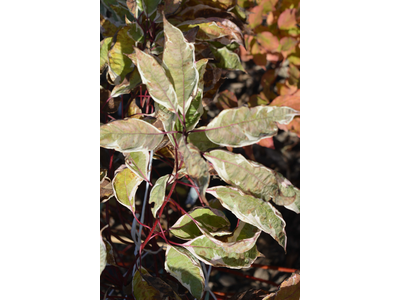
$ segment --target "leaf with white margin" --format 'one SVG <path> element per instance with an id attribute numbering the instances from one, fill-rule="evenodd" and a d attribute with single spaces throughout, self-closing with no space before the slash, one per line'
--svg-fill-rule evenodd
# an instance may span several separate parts
<path id="1" fill-rule="evenodd" d="M 207 207 L 196 207 L 189 212 L 188 213 L 189 215 L 211 233 L 223 230 L 227 230 L 230 226 L 230 222 L 222 212 L 216 209 L 212 209 Z M 184 214 L 177 220 L 175 224 L 171 227 L 170 232 L 177 237 L 185 240 L 189 240 L 202 235 L 202 234 L 198 227 L 188 215 Z"/>
<path id="2" fill-rule="evenodd" d="M 225 267 L 229 268 L 236 269 L 248 268 L 257 258 L 260 254 L 257 249 L 255 244 L 251 249 L 247 251 L 242 253 L 238 253 L 234 252 L 228 253 L 221 247 L 217 245 L 206 236 L 202 235 L 182 245 L 189 251 L 198 259 L 206 264 L 211 265 L 217 267 Z"/>
<path id="3" fill-rule="evenodd" d="M 278 126 L 274 123 L 286 124 L 290 123 L 295 116 L 299 114 L 297 110 L 287 107 L 258 106 L 253 108 L 244 107 L 228 109 L 225 109 L 206 126 L 206 135 L 211 141 L 221 146 L 238 147 L 246 146 L 256 143 L 266 137 L 273 137 L 278 131 Z"/>
<path id="4" fill-rule="evenodd" d="M 200 263 L 189 251 L 182 247 L 173 247 L 168 244 L 165 256 L 165 270 L 178 280 L 196 299 L 201 299 L 204 291 L 205 285 L 205 280 L 203 272 Z"/>
<path id="5" fill-rule="evenodd" d="M 116 174 L 112 182 L 115 197 L 119 203 L 131 210 L 133 214 L 135 211 L 135 195 L 138 188 L 143 179 L 137 175 L 124 165 L 117 169 Z"/>
<path id="6" fill-rule="evenodd" d="M 295 201 L 296 197 L 299 197 L 299 190 L 294 187 L 290 182 L 279 173 L 264 166 L 256 162 L 248 160 L 240 154 L 230 153 L 232 152 L 217 149 L 206 153 L 204 153 L 205 158 L 211 162 L 219 176 L 227 183 L 231 185 L 239 188 L 244 192 L 267 201 L 273 200 L 272 201 L 279 205 L 289 205 Z"/>
<path id="7" fill-rule="evenodd" d="M 205 193 L 209 183 L 210 175 L 208 169 L 208 164 L 202 157 L 199 151 L 195 146 L 191 144 L 187 144 L 184 137 L 180 139 L 178 151 L 182 160 L 183 160 L 187 172 L 190 177 L 198 187 L 200 196 L 202 199 L 206 199 L 205 197 Z"/>
<path id="8" fill-rule="evenodd" d="M 224 231 L 220 232 L 211 233 L 206 230 L 201 223 L 196 223 L 199 230 L 210 240 L 215 244 L 223 249 L 227 253 L 231 253 L 233 252 L 238 253 L 242 253 L 248 251 L 255 245 L 258 238 L 261 233 L 261 230 L 254 226 L 250 224 L 244 222 L 240 222 L 239 226 L 235 229 L 233 233 L 228 234 Z M 218 240 L 217 236 L 221 237 Z"/>
<path id="9" fill-rule="evenodd" d="M 147 178 L 147 170 L 150 158 L 149 153 L 147 150 L 143 150 L 137 152 L 125 153 L 125 162 L 126 166 L 138 176 L 144 179 L 145 181 Z"/>
<path id="10" fill-rule="evenodd" d="M 159 291 L 149 284 L 142 278 L 141 273 L 150 275 L 148 271 L 144 268 L 142 266 L 139 271 L 139 268 L 135 273 L 133 277 L 132 288 L 135 299 L 140 300 L 148 300 L 150 299 L 159 300 L 163 299 L 161 295 L 160 291 Z"/>
<path id="11" fill-rule="evenodd" d="M 282 217 L 280 212 L 268 202 L 262 200 L 249 195 L 245 194 L 237 188 L 221 186 L 209 188 L 207 192 L 211 194 L 221 202 L 222 206 L 229 210 L 239 219 L 256 227 L 270 235 L 286 250 L 287 236 L 286 238 L 285 227 L 286 224 Z"/>
<path id="12" fill-rule="evenodd" d="M 137 61 L 137 66 L 143 82 L 147 87 L 147 89 L 154 101 L 162 105 L 174 113 L 178 113 L 178 101 L 176 93 L 173 86 L 168 77 L 165 70 L 154 57 L 142 51 L 137 48 L 135 48 L 136 57 Z"/>
<path id="13" fill-rule="evenodd" d="M 299 189 L 295 188 L 296 192 L 297 190 L 296 197 L 296 198 L 294 202 L 288 205 L 284 205 L 284 207 L 288 209 L 293 211 L 298 214 L 300 213 L 300 193 Z"/>
<path id="14" fill-rule="evenodd" d="M 163 62 L 168 69 L 173 81 L 172 83 L 174 87 L 177 97 L 177 99 L 181 113 L 185 113 L 188 111 L 191 102 L 193 98 L 192 94 L 196 91 L 199 79 L 199 74 L 196 68 L 195 59 L 194 44 L 187 42 L 182 33 L 178 28 L 170 24 L 164 17 L 164 24 L 165 46 L 163 54 Z"/>
<path id="15" fill-rule="evenodd" d="M 150 194 L 149 200 L 149 204 L 153 203 L 154 202 L 155 203 L 153 208 L 151 208 L 152 213 L 155 219 L 156 217 L 157 219 L 156 215 L 158 211 L 161 207 L 164 201 L 166 188 L 167 183 L 170 176 L 169 174 L 159 177 L 155 184 L 152 188 Z"/>
<path id="16" fill-rule="evenodd" d="M 150 151 L 155 149 L 162 141 L 164 133 L 152 125 L 139 119 L 133 118 L 115 121 L 105 124 L 100 127 L 100 146 L 109 149 L 114 149 L 121 152 L 132 152 L 145 150 Z"/>

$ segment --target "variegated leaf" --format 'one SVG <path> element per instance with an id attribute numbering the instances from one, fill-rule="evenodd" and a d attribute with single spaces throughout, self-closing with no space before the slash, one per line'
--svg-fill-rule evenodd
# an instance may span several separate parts
<path id="1" fill-rule="evenodd" d="M 256 143 L 266 137 L 270 137 L 276 134 L 278 129 L 275 123 L 288 124 L 299 113 L 291 108 L 285 107 L 257 106 L 252 108 L 244 107 L 228 109 L 224 110 L 207 125 L 206 130 L 207 137 L 213 142 L 222 146 L 241 147 Z"/>
<path id="2" fill-rule="evenodd" d="M 284 207 L 288 209 L 293 211 L 298 214 L 300 213 L 300 191 L 296 188 L 295 187 L 296 193 L 296 198 L 294 202 L 288 205 L 284 205 Z"/>
<path id="3" fill-rule="evenodd" d="M 279 211 L 270 204 L 270 203 L 246 194 L 236 188 L 230 187 L 219 186 L 208 189 L 208 192 L 220 200 L 222 206 L 231 211 L 239 219 L 256 227 L 272 236 L 286 251 L 286 244 L 287 240 L 285 230 L 285 226 L 286 224 Z"/>
<path id="4" fill-rule="evenodd" d="M 228 230 L 230 226 L 230 222 L 222 212 L 218 210 L 205 207 L 196 207 L 188 213 L 193 219 L 200 223 L 202 227 L 206 229 L 211 233 L 219 231 Z M 199 228 L 187 214 L 185 214 L 178 219 L 176 223 L 172 226 L 170 230 L 172 234 L 181 239 L 189 240 L 202 235 L 202 234 Z"/>
<path id="5" fill-rule="evenodd" d="M 280 174 L 256 162 L 248 160 L 241 155 L 222 150 L 213 150 L 204 154 L 207 160 L 211 162 L 220 177 L 227 183 L 239 188 L 244 192 L 267 201 L 273 200 L 277 205 L 289 205 L 295 201 L 296 197 L 299 197 L 299 190 L 294 187 L 289 181 Z"/>
<path id="6" fill-rule="evenodd" d="M 149 200 L 149 204 L 154 203 L 154 207 L 151 210 L 154 217 L 155 218 L 157 218 L 156 214 L 161 207 L 164 201 L 166 188 L 168 180 L 170 176 L 169 174 L 159 177 L 155 184 L 152 188 L 150 194 Z"/>
<path id="7" fill-rule="evenodd" d="M 135 211 L 135 195 L 138 188 L 143 179 L 135 174 L 128 168 L 124 164 L 115 172 L 117 173 L 112 181 L 113 189 L 115 197 L 119 203 L 129 209 L 134 213 Z"/>
<path id="8" fill-rule="evenodd" d="M 186 113 L 190 106 L 193 96 L 192 94 L 196 91 L 199 79 L 199 75 L 195 63 L 194 45 L 192 43 L 188 43 L 184 37 L 182 32 L 176 27 L 172 25 L 164 18 L 165 48 L 163 54 L 163 62 L 167 67 L 172 78 L 173 84 L 177 97 L 177 99 L 181 113 Z"/>
<path id="9" fill-rule="evenodd" d="M 149 153 L 146 149 L 141 151 L 133 152 L 125 154 L 125 162 L 126 166 L 138 176 L 145 180 L 147 179 L 147 169 L 149 162 L 150 158 Z"/>
<path id="10" fill-rule="evenodd" d="M 260 254 L 257 249 L 255 244 L 251 249 L 247 251 L 242 253 L 238 253 L 234 252 L 228 253 L 221 247 L 217 245 L 206 236 L 202 235 L 182 245 L 189 251 L 198 259 L 206 264 L 211 265 L 217 267 L 225 267 L 234 269 L 249 268 L 256 259 Z"/>
<path id="11" fill-rule="evenodd" d="M 173 247 L 168 244 L 165 256 L 165 270 L 178 280 L 192 295 L 198 299 L 201 299 L 204 291 L 205 285 L 205 280 L 203 272 L 200 263 L 189 251 L 182 247 Z"/>
<path id="12" fill-rule="evenodd" d="M 119 120 L 105 124 L 100 127 L 100 146 L 105 148 L 112 149 L 122 152 L 132 152 L 145 150 L 150 151 L 155 149 L 159 145 L 163 138 L 164 134 L 152 125 L 144 121 L 134 118 L 129 118 L 131 119 Z"/>
<path id="13" fill-rule="evenodd" d="M 201 151 L 205 151 L 214 148 L 219 148 L 219 145 L 216 144 L 210 141 L 205 132 L 200 130 L 205 130 L 207 128 L 203 126 L 196 129 L 200 131 L 189 132 L 188 137 L 188 142 L 193 144 L 195 146 Z"/>
<path id="14" fill-rule="evenodd" d="M 173 86 L 168 77 L 165 70 L 158 62 L 154 57 L 136 48 L 135 49 L 137 61 L 137 66 L 139 70 L 143 83 L 146 84 L 149 93 L 154 101 L 164 106 L 169 110 L 175 113 L 179 112 L 178 111 L 178 101 L 176 93 Z"/>

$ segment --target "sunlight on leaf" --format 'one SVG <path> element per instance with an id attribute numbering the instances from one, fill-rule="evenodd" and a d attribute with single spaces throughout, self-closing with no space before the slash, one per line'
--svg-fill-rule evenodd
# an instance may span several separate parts
<path id="1" fill-rule="evenodd" d="M 213 150 L 203 155 L 213 164 L 213 165 L 219 176 L 227 183 L 239 188 L 244 192 L 267 201 L 273 200 L 277 205 L 288 205 L 294 202 L 297 196 L 299 198 L 299 190 L 294 187 L 290 182 L 279 173 L 267 168 L 261 164 L 248 160 L 241 155 L 222 150 Z"/>
<path id="2" fill-rule="evenodd" d="M 256 227 L 272 236 L 286 251 L 286 244 L 287 240 L 285 230 L 285 223 L 279 211 L 270 204 L 270 203 L 246 194 L 236 188 L 230 187 L 218 186 L 208 189 L 207 192 L 219 199 L 223 207 L 231 211 L 239 219 Z"/>
<path id="3" fill-rule="evenodd" d="M 154 207 L 151 210 L 154 217 L 154 218 L 158 218 L 156 217 L 158 211 L 161 207 L 164 201 L 166 188 L 168 180 L 170 176 L 171 175 L 167 174 L 159 178 L 154 185 L 151 190 L 149 200 L 149 204 L 154 203 Z"/>
<path id="4" fill-rule="evenodd" d="M 112 182 L 115 197 L 119 203 L 126 207 L 133 213 L 135 212 L 135 198 L 136 192 L 140 184 L 144 180 L 138 176 L 134 173 L 128 168 L 124 164 L 115 172 L 119 172 L 115 176 Z"/>
<path id="5" fill-rule="evenodd" d="M 165 270 L 178 280 L 184 287 L 188 289 L 191 294 L 198 299 L 201 299 L 204 291 L 205 283 L 204 275 L 200 263 L 189 251 L 184 248 L 180 247 L 173 247 L 168 244 L 165 256 Z"/>
<path id="6" fill-rule="evenodd" d="M 105 124 L 100 127 L 100 146 L 105 148 L 112 149 L 122 152 L 132 152 L 146 150 L 150 151 L 155 149 L 159 145 L 163 138 L 164 134 L 152 125 L 139 119 L 131 118 L 132 119 L 119 120 Z"/>

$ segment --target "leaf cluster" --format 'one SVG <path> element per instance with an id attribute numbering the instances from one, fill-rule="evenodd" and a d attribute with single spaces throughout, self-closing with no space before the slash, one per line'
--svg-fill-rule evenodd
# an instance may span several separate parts
<path id="1" fill-rule="evenodd" d="M 285 222 L 275 204 L 300 214 L 300 192 L 281 174 L 241 155 L 227 151 L 225 147 L 238 148 L 254 144 L 277 134 L 279 126 L 288 125 L 300 112 L 284 104 L 273 106 L 258 105 L 249 107 L 226 108 L 210 122 L 205 122 L 204 114 L 208 99 L 214 98 L 222 82 L 222 69 L 244 71 L 239 55 L 239 47 L 244 45 L 243 31 L 246 14 L 234 0 L 185 1 L 135 0 L 101 0 L 101 14 L 100 19 L 102 39 L 100 43 L 101 111 L 106 117 L 100 127 L 100 147 L 112 152 L 108 166 L 112 166 L 114 155 L 120 162 L 114 174 L 101 165 L 100 180 L 102 205 L 109 205 L 111 198 L 131 213 L 132 221 L 131 229 L 135 260 L 129 269 L 132 275 L 121 289 L 125 294 L 140 299 L 181 299 L 182 295 L 171 282 L 151 275 L 141 264 L 141 259 L 151 251 L 158 253 L 161 247 L 150 240 L 164 240 L 165 260 L 164 267 L 168 274 L 176 279 L 195 299 L 201 299 L 209 289 L 205 265 L 238 269 L 247 268 L 261 255 L 255 244 L 262 231 L 268 234 L 286 251 Z M 181 186 L 189 186 L 201 204 L 187 211 L 171 196 Z M 107 263 L 116 265 L 111 247 L 101 238 L 101 275 Z M 168 217 L 167 207 L 181 213 L 171 226 L 162 222 Z M 159 174 L 152 161 L 159 161 L 169 166 L 170 172 L 164 175 Z M 225 215 L 228 210 L 240 221 L 233 225 Z M 124 107 L 124 95 L 130 97 L 127 110 L 118 112 L 119 107 Z M 221 185 L 210 186 L 212 176 L 221 179 Z M 137 201 L 141 198 L 142 218 L 138 220 Z M 145 193 L 138 198 L 139 188 L 142 183 L 146 183 Z M 146 202 L 150 205 L 151 217 L 144 216 Z M 112 121 L 113 112 L 119 116 Z M 142 99 L 137 103 L 136 94 Z"/>

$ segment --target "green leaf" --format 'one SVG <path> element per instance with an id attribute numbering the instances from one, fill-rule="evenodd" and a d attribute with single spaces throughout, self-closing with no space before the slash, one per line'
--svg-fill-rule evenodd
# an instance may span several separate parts
<path id="1" fill-rule="evenodd" d="M 125 23 L 125 15 L 129 15 L 130 14 L 125 2 L 120 2 L 116 0 L 101 0 L 101 4 L 104 5 L 111 14 L 110 18 L 109 19 L 113 21 L 113 23 L 117 26 L 121 25 Z"/>
<path id="2" fill-rule="evenodd" d="M 218 49 L 210 45 L 210 49 L 211 51 L 218 61 L 218 63 L 216 63 L 216 66 L 225 69 L 236 70 L 240 70 L 245 72 L 245 70 L 242 65 L 239 56 L 225 47 L 221 48 Z"/>
<path id="3" fill-rule="evenodd" d="M 159 145 L 163 138 L 164 134 L 154 126 L 140 119 L 130 118 L 131 119 L 119 120 L 105 124 L 100 127 L 100 146 L 105 148 L 112 149 L 122 152 L 132 152 L 145 150 L 150 151 L 155 149 Z"/>
<path id="4" fill-rule="evenodd" d="M 216 144 L 210 141 L 205 132 L 206 131 L 197 131 L 193 132 L 189 132 L 188 137 L 188 142 L 192 144 L 198 148 L 199 150 L 203 152 L 209 149 L 214 148 L 219 148 L 219 145 Z M 204 130 L 207 128 L 203 126 L 196 129 L 197 130 Z"/>
<path id="5" fill-rule="evenodd" d="M 158 62 L 154 57 L 136 48 L 135 48 L 137 59 L 137 66 L 139 70 L 143 83 L 146 84 L 149 93 L 155 102 L 159 103 L 174 113 L 178 113 L 178 103 L 177 96 L 172 84 L 169 79 L 164 69 Z"/>
<path id="6" fill-rule="evenodd" d="M 158 179 L 155 184 L 152 188 L 150 194 L 149 200 L 149 204 L 154 203 L 155 203 L 153 208 L 151 208 L 152 213 L 155 219 L 156 218 L 157 218 L 156 214 L 161 207 L 164 201 L 166 188 L 167 183 L 170 175 L 168 174 L 158 178 Z"/>
<path id="7" fill-rule="evenodd" d="M 228 253 L 221 247 L 217 245 L 206 236 L 202 235 L 182 245 L 195 256 L 195 257 L 206 264 L 211 265 L 217 267 L 226 267 L 234 269 L 249 268 L 256 259 L 260 254 L 257 249 L 255 244 L 250 250 L 242 253 L 236 253 L 234 252 Z"/>
<path id="8" fill-rule="evenodd" d="M 128 73 L 133 71 L 134 65 L 132 61 L 126 54 L 133 54 L 133 46 L 136 46 L 138 42 L 142 40 L 144 35 L 143 31 L 137 23 L 134 22 L 123 27 L 117 34 L 115 43 L 111 50 L 110 50 L 108 54 L 109 64 L 109 74 L 111 78 L 115 85 L 121 84 Z"/>
<path id="9" fill-rule="evenodd" d="M 266 137 L 270 137 L 276 134 L 278 130 L 275 122 L 282 124 L 288 124 L 299 113 L 291 108 L 285 107 L 257 106 L 252 108 L 244 107 L 229 109 L 224 110 L 207 125 L 206 130 L 207 137 L 213 142 L 222 146 L 239 147 L 250 145 L 256 143 Z"/>
<path id="10" fill-rule="evenodd" d="M 115 197 L 119 203 L 129 209 L 134 213 L 135 211 L 135 195 L 138 188 L 143 179 L 135 174 L 128 168 L 124 164 L 116 171 L 117 173 L 112 182 Z"/>
<path id="11" fill-rule="evenodd" d="M 184 248 L 180 247 L 173 247 L 168 244 L 165 256 L 165 270 L 169 273 L 179 281 L 192 295 L 198 299 L 201 299 L 204 291 L 205 283 L 204 275 L 200 263 L 189 251 Z"/>
<path id="12" fill-rule="evenodd" d="M 272 200 L 279 205 L 289 205 L 295 201 L 296 197 L 299 197 L 299 190 L 294 187 L 290 182 L 279 173 L 267 168 L 259 163 L 247 160 L 241 155 L 222 150 L 213 150 L 203 155 L 213 164 L 213 165 L 219 176 L 227 183 L 239 188 L 244 192 L 267 201 Z"/>
<path id="13" fill-rule="evenodd" d="M 286 251 L 286 244 L 287 240 L 285 230 L 285 223 L 279 211 L 270 204 L 270 203 L 246 194 L 236 188 L 230 187 L 219 186 L 208 189 L 207 192 L 213 195 L 221 202 L 222 206 L 231 211 L 239 219 L 256 227 L 272 236 Z"/>
<path id="14" fill-rule="evenodd" d="M 186 113 L 190 106 L 190 103 L 193 97 L 192 93 L 194 93 L 197 87 L 199 79 L 199 74 L 196 68 L 194 46 L 192 43 L 188 43 L 184 37 L 182 32 L 176 27 L 172 25 L 164 18 L 165 49 L 163 55 L 163 62 L 167 67 L 172 78 L 173 82 L 172 82 L 176 93 L 180 111 Z"/>
<path id="15" fill-rule="evenodd" d="M 186 170 L 190 177 L 192 179 L 199 189 L 200 198 L 205 199 L 205 192 L 207 188 L 209 183 L 210 177 L 208 169 L 208 164 L 202 157 L 199 150 L 195 146 L 191 144 L 186 144 L 185 139 L 181 138 L 179 145 L 178 151 L 180 154 L 180 156 L 184 163 L 186 168 Z"/>
<path id="16" fill-rule="evenodd" d="M 199 90 L 196 96 L 191 103 L 189 108 L 185 116 L 185 120 L 186 128 L 187 131 L 194 129 L 202 116 L 204 111 L 202 101 L 201 93 Z M 183 131 L 183 126 L 179 119 L 178 118 L 178 122 L 176 122 L 175 126 L 175 130 L 178 131 Z M 181 134 L 177 134 L 177 139 L 181 138 Z M 183 121 L 183 117 L 180 113 L 181 119 Z"/>
<path id="17" fill-rule="evenodd" d="M 230 222 L 222 212 L 218 210 L 205 207 L 196 207 L 188 213 L 193 219 L 200 223 L 202 227 L 206 229 L 210 232 L 215 232 L 223 230 L 228 230 L 230 226 Z M 171 227 L 171 233 L 180 239 L 189 240 L 202 235 L 202 233 L 198 227 L 189 216 L 186 214 L 179 218 L 177 222 Z"/>
<path id="18" fill-rule="evenodd" d="M 145 268 L 141 267 L 139 271 L 139 268 L 135 273 L 133 278 L 132 287 L 134 296 L 136 300 L 148 300 L 150 299 L 159 300 L 163 299 L 161 295 L 160 291 L 159 291 L 149 284 L 142 278 L 141 273 L 145 275 L 145 274 L 150 275 L 148 271 Z"/>
<path id="19" fill-rule="evenodd" d="M 133 72 L 127 75 L 125 79 L 124 79 L 122 83 L 114 87 L 111 93 L 111 97 L 117 97 L 124 94 L 128 94 L 137 86 L 141 83 L 141 78 L 137 68 L 134 68 Z"/>
<path id="20" fill-rule="evenodd" d="M 157 9 L 158 4 L 162 1 L 160 0 L 137 0 L 137 6 L 138 6 L 140 10 L 144 12 L 146 16 L 151 16 Z"/>
<path id="21" fill-rule="evenodd" d="M 100 43 L 100 73 L 102 73 L 105 67 L 108 63 L 108 52 L 110 49 L 111 44 L 112 40 L 112 37 L 111 37 L 103 39 Z"/>
<path id="22" fill-rule="evenodd" d="M 147 179 L 147 168 L 150 160 L 149 153 L 147 150 L 141 150 L 143 151 L 133 152 L 125 154 L 125 163 L 128 168 L 138 176 L 145 180 Z"/>

